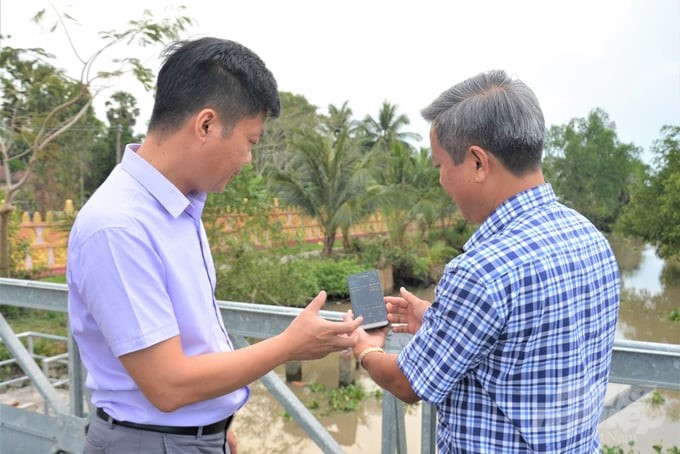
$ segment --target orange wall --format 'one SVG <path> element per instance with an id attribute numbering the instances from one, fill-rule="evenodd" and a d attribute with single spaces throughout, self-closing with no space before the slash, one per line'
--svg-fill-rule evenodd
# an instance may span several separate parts
<path id="1" fill-rule="evenodd" d="M 44 272 L 48 274 L 61 274 L 65 273 L 66 253 L 66 247 L 68 232 L 61 227 L 61 222 L 54 222 L 54 214 L 50 212 L 46 213 L 45 218 L 39 213 L 34 213 L 32 217 L 28 212 L 23 213 L 18 235 L 20 240 L 28 244 L 25 257 L 18 265 L 17 269 L 29 271 L 33 270 Z M 270 214 L 270 223 L 280 222 L 285 236 L 292 241 L 319 242 L 323 240 L 322 232 L 315 219 L 304 214 L 297 209 L 289 208 L 274 208 Z M 353 226 L 350 230 L 350 236 L 367 236 L 387 231 L 386 225 L 381 216 L 377 214 L 364 221 Z M 247 215 L 239 214 L 233 214 L 224 216 L 224 228 L 226 233 L 237 234 L 241 227 L 247 220 Z M 268 238 L 252 238 L 256 244 L 264 246 L 270 245 Z M 64 212 L 73 212 L 72 202 L 66 201 Z"/>

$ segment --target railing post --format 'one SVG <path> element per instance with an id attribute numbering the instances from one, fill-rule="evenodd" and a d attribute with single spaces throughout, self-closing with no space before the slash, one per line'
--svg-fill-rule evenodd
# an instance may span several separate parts
<path id="1" fill-rule="evenodd" d="M 406 454 L 405 424 L 403 403 L 392 394 L 387 391 L 383 390 L 382 447 L 382 454 L 392 454 L 396 452 L 399 454 Z M 408 342 L 412 336 L 405 333 L 396 333 L 390 332 L 387 337 L 385 343 L 385 350 L 389 353 L 398 353 Z"/>
<path id="2" fill-rule="evenodd" d="M 289 361 L 285 363 L 285 371 L 286 381 L 289 382 L 302 381 L 302 366 L 300 361 Z"/>
<path id="3" fill-rule="evenodd" d="M 403 403 L 388 391 L 383 390 L 383 397 L 382 408 L 383 412 L 382 425 L 382 454 L 406 454 L 406 447 L 405 424 Z"/>
<path id="4" fill-rule="evenodd" d="M 436 440 L 437 418 L 436 409 L 432 405 L 422 402 L 422 413 L 421 444 L 421 454 L 436 454 Z"/>
<path id="5" fill-rule="evenodd" d="M 69 395 L 71 406 L 71 414 L 80 417 L 84 417 L 85 415 L 83 402 L 84 400 L 83 390 L 84 380 L 84 373 L 78 347 L 69 330 L 68 341 L 69 367 L 68 366 L 69 380 Z"/>
<path id="6" fill-rule="evenodd" d="M 339 376 L 338 383 L 339 387 L 345 387 L 354 383 L 355 381 L 356 361 L 351 350 L 345 351 L 339 353 L 338 357 L 339 365 Z"/>

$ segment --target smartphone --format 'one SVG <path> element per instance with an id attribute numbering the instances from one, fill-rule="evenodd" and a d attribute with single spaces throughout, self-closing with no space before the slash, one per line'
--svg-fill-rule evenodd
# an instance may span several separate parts
<path id="1" fill-rule="evenodd" d="M 354 317 L 363 316 L 363 320 L 362 327 L 367 330 L 382 327 L 388 325 L 387 315 L 382 288 L 377 270 L 371 270 L 365 272 L 349 275 L 347 279 L 348 281 L 349 293 Z"/>

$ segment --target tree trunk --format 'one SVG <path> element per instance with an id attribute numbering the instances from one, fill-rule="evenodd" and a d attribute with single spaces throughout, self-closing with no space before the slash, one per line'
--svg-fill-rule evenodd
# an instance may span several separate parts
<path id="1" fill-rule="evenodd" d="M 349 226 L 345 226 L 341 228 L 343 247 L 344 252 L 350 252 L 351 247 L 350 240 Z"/>
<path id="2" fill-rule="evenodd" d="M 9 226 L 10 216 L 14 208 L 10 203 L 3 203 L 0 207 L 0 277 L 10 277 L 10 268 L 9 245 Z"/>
<path id="3" fill-rule="evenodd" d="M 329 232 L 327 231 L 324 236 L 323 255 L 325 257 L 330 257 L 332 253 L 333 248 L 335 239 L 335 232 Z"/>
<path id="4" fill-rule="evenodd" d="M 116 137 L 116 141 L 115 160 L 115 164 L 116 164 L 120 163 L 122 159 L 121 140 L 121 126 L 119 123 L 117 126 Z"/>

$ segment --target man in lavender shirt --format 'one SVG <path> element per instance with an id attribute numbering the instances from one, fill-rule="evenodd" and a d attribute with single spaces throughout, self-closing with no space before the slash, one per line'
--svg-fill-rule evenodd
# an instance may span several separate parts
<path id="1" fill-rule="evenodd" d="M 267 115 L 278 117 L 280 106 L 275 79 L 258 56 L 238 43 L 212 37 L 172 44 L 158 76 L 155 102 L 146 139 L 141 145 L 128 145 L 122 161 L 80 211 L 70 234 L 67 269 L 70 326 L 88 373 L 87 382 L 96 411 L 88 428 L 84 452 L 130 453 L 195 452 L 236 452 L 234 431 L 227 430 L 233 414 L 244 405 L 250 395 L 247 385 L 286 361 L 318 358 L 354 346 L 360 321 L 330 322 L 317 315 L 327 296 L 321 291 L 282 334 L 236 351 L 231 344 L 214 297 L 215 271 L 201 216 L 207 192 L 220 192 L 251 158 L 251 147 L 260 140 Z"/>

